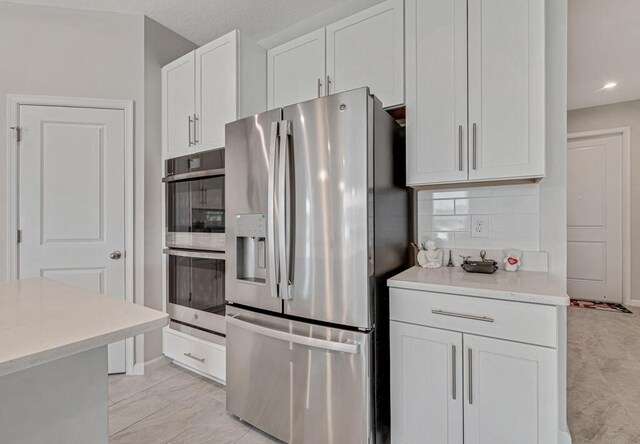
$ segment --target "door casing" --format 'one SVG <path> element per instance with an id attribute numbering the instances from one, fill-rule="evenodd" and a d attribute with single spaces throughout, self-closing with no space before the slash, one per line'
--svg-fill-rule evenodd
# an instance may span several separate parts
<path id="1" fill-rule="evenodd" d="M 123 111 L 125 119 L 125 253 L 125 300 L 134 303 L 134 244 L 134 150 L 133 127 L 134 105 L 132 100 L 122 100 L 64 97 L 8 94 L 7 99 L 8 127 L 19 127 L 20 106 L 24 105 L 62 107 L 114 109 Z M 18 219 L 18 155 L 19 145 L 14 130 L 8 130 L 7 135 L 7 143 L 6 200 L 7 230 L 6 234 L 7 246 L 7 279 L 18 279 L 18 254 L 17 241 Z M 125 344 L 126 374 L 143 374 L 145 364 L 139 363 L 134 370 L 134 338 L 127 338 Z M 144 340 L 143 334 L 135 337 L 135 347 L 138 352 L 143 354 Z M 139 296 L 135 302 L 139 304 L 144 304 L 142 287 L 139 291 Z"/>

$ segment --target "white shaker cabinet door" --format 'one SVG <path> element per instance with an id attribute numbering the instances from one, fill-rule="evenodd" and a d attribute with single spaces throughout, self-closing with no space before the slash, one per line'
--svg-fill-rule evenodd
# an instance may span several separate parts
<path id="1" fill-rule="evenodd" d="M 194 152 L 194 129 L 195 95 L 195 59 L 194 52 L 190 52 L 162 68 L 162 98 L 163 158 L 171 158 Z"/>
<path id="2" fill-rule="evenodd" d="M 463 422 L 462 333 L 390 321 L 391 372 L 391 425 L 392 443 L 397 444 L 421 444 L 428 442 L 443 444 L 463 444 Z"/>
<path id="3" fill-rule="evenodd" d="M 385 108 L 404 104 L 404 43 L 403 0 L 387 0 L 377 5 L 332 24 L 327 27 L 327 58 L 328 90 L 331 94 L 367 86 L 381 101 Z"/>
<path id="4" fill-rule="evenodd" d="M 407 185 L 417 185 L 466 181 L 468 177 L 467 156 L 467 0 L 406 0 L 406 16 L 407 98 L 406 102 L 407 158 Z"/>
<path id="5" fill-rule="evenodd" d="M 268 83 L 268 109 L 286 106 L 326 95 L 325 70 L 325 29 L 323 28 L 279 46 L 268 51 L 267 57 Z"/>
<path id="6" fill-rule="evenodd" d="M 224 147 L 225 143 L 225 124 L 237 120 L 238 112 L 238 65 L 237 61 L 238 31 L 233 31 L 195 50 L 196 66 L 196 145 L 196 149 L 200 151 Z"/>
<path id="7" fill-rule="evenodd" d="M 468 0 L 469 62 L 469 140 L 470 152 L 469 179 L 480 180 L 545 176 L 545 65 L 544 61 L 545 39 L 544 0 Z"/>
<path id="8" fill-rule="evenodd" d="M 556 350 L 544 347 L 464 334 L 464 380 L 465 384 L 464 421 L 464 444 L 544 444 L 557 442 L 558 427 L 557 418 L 557 367 Z"/>

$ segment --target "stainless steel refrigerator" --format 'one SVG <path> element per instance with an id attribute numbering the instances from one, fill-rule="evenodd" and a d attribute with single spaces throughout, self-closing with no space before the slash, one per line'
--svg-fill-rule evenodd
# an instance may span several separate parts
<path id="1" fill-rule="evenodd" d="M 226 199 L 227 396 L 227 410 L 241 419 L 286 442 L 349 444 L 383 442 L 388 438 L 388 294 L 385 279 L 405 266 L 407 255 L 408 233 L 408 200 L 404 175 L 405 167 L 403 131 L 366 87 L 276 109 L 226 125 Z"/>

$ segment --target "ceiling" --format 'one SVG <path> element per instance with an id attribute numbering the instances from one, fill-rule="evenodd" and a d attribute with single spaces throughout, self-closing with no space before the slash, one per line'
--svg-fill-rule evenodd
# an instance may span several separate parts
<path id="1" fill-rule="evenodd" d="M 381 0 L 9 0 L 16 3 L 118 12 L 143 14 L 199 45 L 205 44 L 234 29 L 240 29 L 257 40 L 278 32 L 330 8 L 343 6 L 347 3 L 375 4 Z"/>
<path id="2" fill-rule="evenodd" d="M 640 99 L 640 0 L 569 0 L 568 71 L 568 109 L 574 109 Z M 617 86 L 610 89 L 602 89 L 603 85 L 609 82 L 617 82 Z"/>

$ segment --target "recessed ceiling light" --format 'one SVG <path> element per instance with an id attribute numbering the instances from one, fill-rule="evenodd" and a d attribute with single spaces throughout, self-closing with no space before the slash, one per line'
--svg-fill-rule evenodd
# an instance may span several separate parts
<path id="1" fill-rule="evenodd" d="M 616 85 L 617 87 L 617 82 L 607 82 L 603 87 L 603 89 L 610 89 L 615 87 Z"/>

